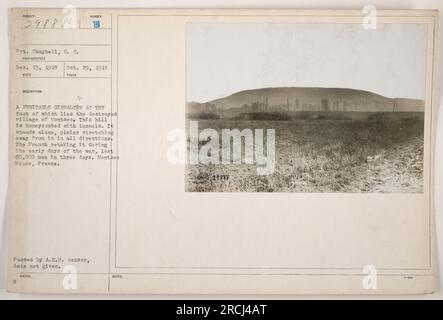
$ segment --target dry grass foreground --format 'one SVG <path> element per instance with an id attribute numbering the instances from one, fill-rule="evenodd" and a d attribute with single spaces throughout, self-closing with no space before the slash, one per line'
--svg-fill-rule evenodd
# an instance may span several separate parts
<path id="1" fill-rule="evenodd" d="M 235 120 L 222 119 L 214 120 L 199 120 L 199 129 L 212 128 L 220 131 L 225 128 L 237 128 L 241 130 L 245 128 L 274 128 L 276 132 L 276 165 L 274 174 L 266 176 L 257 176 L 255 165 L 186 165 L 186 191 L 191 192 L 345 192 L 418 193 L 423 191 L 423 117 L 390 119 L 367 120 L 305 120 L 283 121 Z"/>

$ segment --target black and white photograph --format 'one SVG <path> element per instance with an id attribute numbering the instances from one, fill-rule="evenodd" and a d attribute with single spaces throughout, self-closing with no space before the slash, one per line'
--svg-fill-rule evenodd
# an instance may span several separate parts
<path id="1" fill-rule="evenodd" d="M 222 23 L 191 23 L 187 25 L 186 64 L 186 121 L 189 157 L 186 167 L 185 188 L 186 192 L 226 192 L 419 193 L 423 192 L 424 119 L 425 110 L 426 26 L 418 24 L 379 24 L 372 30 L 361 24 Z"/>

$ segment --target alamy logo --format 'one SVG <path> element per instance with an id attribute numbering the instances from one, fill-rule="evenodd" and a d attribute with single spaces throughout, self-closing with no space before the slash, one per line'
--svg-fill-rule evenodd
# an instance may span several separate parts
<path id="1" fill-rule="evenodd" d="M 253 129 L 246 128 L 241 130 L 237 129 L 221 129 L 221 132 L 211 128 L 205 128 L 199 132 L 198 121 L 190 121 L 188 139 L 186 139 L 186 133 L 181 129 L 174 129 L 169 132 L 167 138 L 171 145 L 169 146 L 167 156 L 169 163 L 174 164 L 186 164 L 188 163 L 192 165 L 201 164 L 207 165 L 211 164 L 215 165 L 244 164 L 257 165 L 256 171 L 258 175 L 271 175 L 275 170 L 275 129 L 266 129 L 266 142 L 264 129 Z"/>
<path id="2" fill-rule="evenodd" d="M 77 8 L 71 5 L 68 5 L 63 7 L 63 15 L 62 25 L 63 29 L 77 29 L 78 27 L 78 17 Z"/>
<path id="3" fill-rule="evenodd" d="M 375 6 L 371 5 L 366 5 L 362 10 L 362 11 L 365 15 L 362 22 L 362 25 L 365 30 L 373 30 L 377 29 L 377 10 Z"/>

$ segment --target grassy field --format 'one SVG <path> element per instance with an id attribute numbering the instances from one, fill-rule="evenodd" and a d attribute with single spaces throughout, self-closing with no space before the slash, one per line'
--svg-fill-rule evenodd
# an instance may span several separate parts
<path id="1" fill-rule="evenodd" d="M 390 118 L 379 117 L 371 120 L 364 119 L 356 120 L 303 120 L 275 121 L 215 119 L 199 120 L 199 129 L 210 128 L 220 131 L 225 128 L 259 128 L 263 129 L 272 128 L 276 130 L 276 163 L 275 172 L 268 176 L 257 176 L 255 165 L 186 165 L 186 191 L 191 192 L 379 192 L 383 193 L 396 192 L 409 193 L 422 192 L 423 181 L 423 118 L 396 118 L 391 116 Z"/>

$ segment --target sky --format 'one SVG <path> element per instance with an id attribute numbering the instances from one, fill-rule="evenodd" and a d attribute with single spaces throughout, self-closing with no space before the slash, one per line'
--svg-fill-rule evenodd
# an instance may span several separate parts
<path id="1" fill-rule="evenodd" d="M 378 24 L 376 30 L 366 30 L 359 24 L 294 24 L 272 23 L 189 23 L 187 27 L 187 47 L 186 51 L 187 75 L 187 101 L 207 102 L 243 90 L 270 87 L 292 86 L 313 87 L 334 87 L 366 90 L 392 98 L 396 97 L 424 99 L 425 93 L 426 49 L 426 24 Z"/>

